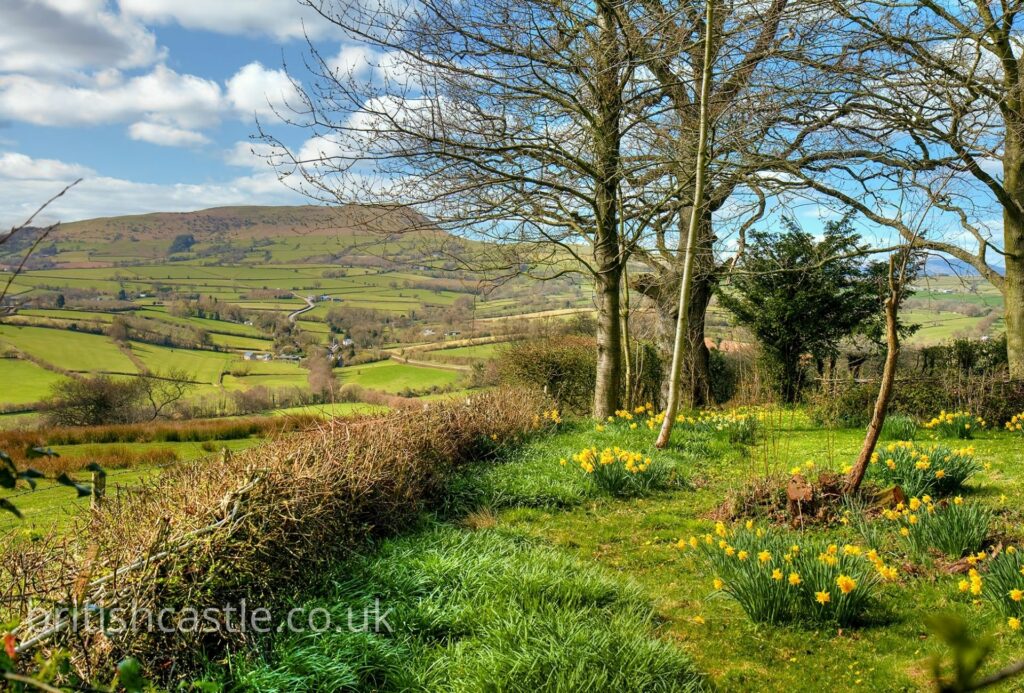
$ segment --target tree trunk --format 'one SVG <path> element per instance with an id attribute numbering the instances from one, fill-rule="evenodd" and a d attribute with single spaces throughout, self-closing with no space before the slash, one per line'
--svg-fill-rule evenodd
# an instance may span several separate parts
<path id="1" fill-rule="evenodd" d="M 691 407 L 698 407 L 713 403 L 710 386 L 709 361 L 710 357 L 705 334 L 705 319 L 708 306 L 712 297 L 717 279 L 710 274 L 694 278 L 687 324 L 687 357 L 684 362 L 680 386 L 680 396 L 683 403 Z M 678 316 L 679 275 L 665 273 L 665 282 L 661 285 L 663 290 L 656 301 L 658 348 L 662 363 L 670 365 Z M 670 381 L 667 368 L 662 377 L 659 406 L 663 408 L 667 405 Z"/>
<path id="2" fill-rule="evenodd" d="M 595 419 L 601 420 L 613 415 L 620 406 L 623 369 L 621 320 L 620 315 L 620 271 L 612 271 L 605 275 L 595 288 L 598 304 L 597 333 L 597 359 L 593 415 Z"/>
<path id="3" fill-rule="evenodd" d="M 1024 223 L 1010 212 L 1004 214 L 1005 269 L 1003 290 L 1010 378 L 1024 380 Z"/>
<path id="4" fill-rule="evenodd" d="M 595 290 L 598 304 L 597 355 L 593 416 L 600 421 L 612 415 L 620 407 L 623 376 L 621 306 L 621 282 L 626 260 L 624 249 L 620 243 L 617 211 L 619 206 L 618 194 L 621 176 L 620 163 L 622 96 L 620 82 L 621 48 L 616 31 L 615 8 L 605 0 L 597 2 L 600 45 L 595 57 L 595 75 L 596 121 L 593 127 L 595 165 L 599 171 L 594 200 L 595 227 L 594 243 Z"/>
<path id="5" fill-rule="evenodd" d="M 706 208 L 705 192 L 706 162 L 708 145 L 709 111 L 708 104 L 712 74 L 712 33 L 714 26 L 714 0 L 705 0 L 705 12 L 702 73 L 699 113 L 699 131 L 695 169 L 695 181 L 691 212 L 687 228 L 682 277 L 680 284 L 678 318 L 670 372 L 669 394 L 665 410 L 665 416 L 654 447 L 661 449 L 668 445 L 673 427 L 680 396 L 679 391 L 683 365 L 688 350 L 689 330 L 688 321 L 691 305 L 696 263 L 695 258 L 698 252 L 698 237 Z"/>
<path id="6" fill-rule="evenodd" d="M 895 275 L 895 258 L 890 257 L 889 266 L 889 281 L 890 293 L 885 302 L 887 352 L 879 391 L 863 445 L 857 460 L 847 478 L 846 489 L 847 493 L 854 493 L 859 490 L 872 455 L 877 445 L 886 416 L 893 389 L 900 348 L 898 331 L 897 314 L 900 290 Z"/>

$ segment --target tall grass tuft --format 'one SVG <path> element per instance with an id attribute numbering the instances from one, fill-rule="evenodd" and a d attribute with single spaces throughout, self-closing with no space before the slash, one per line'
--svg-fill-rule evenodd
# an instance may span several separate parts
<path id="1" fill-rule="evenodd" d="M 348 609 L 376 602 L 389 609 L 392 632 L 293 634 L 279 638 L 263 662 L 237 662 L 237 682 L 242 690 L 264 691 L 387 690 L 440 691 L 685 691 L 703 688 L 703 681 L 681 649 L 654 636 L 655 617 L 648 599 L 632 582 L 522 537 L 493 530 L 467 532 L 442 526 L 384 543 L 378 552 L 337 566 L 329 593 L 303 605 L 305 609 L 326 608 L 335 622 L 347 623 Z"/>
<path id="2" fill-rule="evenodd" d="M 1012 544 L 986 562 L 987 570 L 982 580 L 979 584 L 981 593 L 999 612 L 1008 617 L 1018 619 L 1024 619 L 1024 551 Z"/>
<path id="3" fill-rule="evenodd" d="M 881 437 L 884 440 L 895 441 L 913 441 L 917 433 L 918 426 L 914 418 L 903 414 L 894 414 L 886 417 L 882 427 Z"/>
<path id="4" fill-rule="evenodd" d="M 931 550 L 937 550 L 955 560 L 979 550 L 987 536 L 992 517 L 992 512 L 976 503 L 964 501 L 961 497 L 956 497 L 952 502 L 942 501 L 936 504 L 930 496 L 911 498 L 908 503 L 898 505 L 896 509 L 885 511 L 884 516 L 899 525 L 901 535 L 909 542 L 911 554 L 918 560 L 924 559 Z"/>

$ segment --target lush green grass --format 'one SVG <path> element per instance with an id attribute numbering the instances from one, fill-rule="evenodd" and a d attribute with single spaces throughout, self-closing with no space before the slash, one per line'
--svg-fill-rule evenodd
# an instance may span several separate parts
<path id="1" fill-rule="evenodd" d="M 323 608 L 337 627 L 330 632 L 290 634 L 279 637 L 265 661 L 236 661 L 236 678 L 243 690 L 274 691 L 600 691 L 691 691 L 704 684 L 686 656 L 672 644 L 654 637 L 656 624 L 648 597 L 627 578 L 515 534 L 497 530 L 468 531 L 441 525 L 382 545 L 377 552 L 341 565 L 326 579 L 327 593 L 301 605 L 306 614 Z M 349 632 L 348 622 L 361 629 L 363 608 L 373 610 L 378 602 L 392 631 Z"/>
<path id="2" fill-rule="evenodd" d="M 508 507 L 555 508 L 576 506 L 597 498 L 602 494 L 589 476 L 572 461 L 573 455 L 586 447 L 596 445 L 600 448 L 616 446 L 648 455 L 663 462 L 673 474 L 673 485 L 684 488 L 686 471 L 698 460 L 723 455 L 721 445 L 709 436 L 701 436 L 680 443 L 672 454 L 662 454 L 654 449 L 650 435 L 642 435 L 623 426 L 611 427 L 597 437 L 590 424 L 569 424 L 563 426 L 558 436 L 541 439 L 511 453 L 511 457 L 498 461 L 484 462 L 462 471 L 452 480 L 446 502 L 446 512 L 456 516 L 484 507 L 495 510 Z"/>
<path id="3" fill-rule="evenodd" d="M 23 404 L 35 402 L 45 398 L 48 394 L 52 385 L 62 379 L 61 375 L 44 369 L 32 362 L 16 359 L 0 358 L 0 381 L 3 385 L 2 403 Z"/>
<path id="4" fill-rule="evenodd" d="M 107 336 L 38 327 L 22 327 L 0 324 L 0 348 L 7 344 L 57 367 L 69 371 L 135 373 L 139 370 Z"/>
<path id="5" fill-rule="evenodd" d="M 438 360 L 445 360 L 446 357 L 469 358 L 481 359 L 482 360 L 493 358 L 502 345 L 497 343 L 483 344 L 470 346 L 456 347 L 429 352 L 430 358 Z"/>
<path id="6" fill-rule="evenodd" d="M 154 373 L 165 373 L 173 369 L 182 371 L 189 375 L 193 381 L 211 384 L 216 384 L 220 382 L 221 373 L 228 369 L 230 363 L 239 359 L 236 355 L 218 352 L 172 348 L 140 343 L 131 342 L 132 353 L 137 357 Z"/>
<path id="7" fill-rule="evenodd" d="M 714 528 L 709 516 L 731 494 L 754 478 L 773 473 L 782 489 L 787 468 L 813 460 L 817 468 L 841 469 L 853 459 L 864 433 L 855 430 L 827 431 L 813 429 L 800 412 L 770 415 L 759 443 L 746 451 L 719 439 L 688 441 L 678 434 L 669 450 L 686 472 L 691 487 L 631 500 L 616 500 L 597 496 L 557 462 L 582 444 L 640 447 L 654 436 L 648 430 L 627 431 L 619 424 L 601 433 L 570 425 L 557 435 L 537 440 L 513 457 L 506 467 L 492 466 L 476 480 L 465 480 L 455 487 L 450 508 L 463 513 L 475 503 L 496 509 L 497 527 L 523 533 L 554 545 L 576 558 L 614 570 L 640 583 L 657 601 L 657 613 L 669 623 L 664 635 L 676 643 L 724 690 L 817 690 L 827 686 L 844 690 L 920 690 L 929 688 L 930 658 L 945 649 L 924 627 L 924 617 L 937 612 L 957 614 L 977 630 L 995 633 L 994 663 L 1005 663 L 1021 654 L 1023 636 L 1008 629 L 1004 618 L 964 597 L 957 588 L 958 577 L 939 568 L 915 564 L 893 523 L 872 522 L 873 532 L 881 537 L 884 559 L 901 567 L 900 582 L 886 586 L 863 626 L 852 629 L 792 626 L 769 627 L 752 625 L 735 603 L 718 598 L 700 561 L 676 547 L 677 540 L 695 534 L 700 536 Z M 974 480 L 967 495 L 997 511 L 997 531 L 1009 541 L 1021 543 L 1024 451 L 1017 438 L 989 431 L 974 442 L 979 459 L 989 467 Z M 809 537 L 842 544 L 864 542 L 853 523 L 809 530 Z"/>
<path id="8" fill-rule="evenodd" d="M 407 389 L 424 390 L 433 387 L 444 387 L 456 383 L 462 375 L 457 371 L 410 365 L 389 361 L 382 361 L 374 363 L 337 369 L 336 373 L 341 383 L 354 383 L 366 387 L 392 393 L 398 393 Z"/>

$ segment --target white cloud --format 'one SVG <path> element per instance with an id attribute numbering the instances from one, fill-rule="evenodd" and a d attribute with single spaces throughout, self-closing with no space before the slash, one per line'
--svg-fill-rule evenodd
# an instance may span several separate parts
<path id="1" fill-rule="evenodd" d="M 0 71 L 38 74 L 70 72 L 101 66 L 112 66 L 123 69 L 141 67 L 152 64 L 162 57 L 154 35 L 137 21 L 110 11 L 105 0 L 3 0 L 3 20 L 0 24 Z"/>
<path id="2" fill-rule="evenodd" d="M 76 164 L 68 164 L 57 160 L 47 159 L 34 159 L 24 154 L 13 152 L 1 152 L 0 157 L 0 179 L 35 181 L 59 181 L 70 182 L 80 177 L 92 175 L 93 171 L 87 167 Z"/>
<path id="3" fill-rule="evenodd" d="M 279 112 L 286 111 L 289 103 L 296 104 L 297 93 L 294 86 L 286 73 L 282 70 L 268 69 L 258 62 L 253 62 L 244 66 L 229 79 L 226 84 L 227 98 L 233 108 L 245 119 L 253 114 L 262 115 L 271 115 L 275 109 Z"/>
<path id="4" fill-rule="evenodd" d="M 135 140 L 144 141 L 163 146 L 182 147 L 192 147 L 207 144 L 211 141 L 200 132 L 176 127 L 159 123 L 141 121 L 132 124 L 129 129 L 129 137 Z"/>
<path id="5" fill-rule="evenodd" d="M 301 204 L 309 200 L 283 186 L 272 172 L 244 176 L 221 182 L 203 183 L 151 184 L 110 177 L 99 176 L 86 167 L 58 161 L 33 159 L 17 152 L 0 154 L 0 186 L 5 192 L 0 198 L 0 229 L 7 229 L 21 222 L 43 202 L 77 177 L 84 176 L 85 180 L 54 203 L 37 219 L 37 223 L 51 223 L 58 220 L 69 221 L 106 216 L 164 211 L 187 211 L 217 206 L 262 204 Z"/>
<path id="6" fill-rule="evenodd" d="M 294 0 L 118 0 L 123 14 L 151 23 L 176 23 L 187 28 L 227 34 L 258 35 L 271 36 L 281 40 L 302 38 L 306 32 L 314 39 L 338 33 L 334 26 L 311 10 L 301 6 Z"/>
<path id="7" fill-rule="evenodd" d="M 216 82 L 192 75 L 180 74 L 159 64 L 149 73 L 126 80 L 118 73 L 110 71 L 101 73 L 85 84 L 73 84 L 21 75 L 0 75 L 0 116 L 40 125 L 72 126 L 144 120 L 161 122 L 183 128 L 194 128 L 215 123 L 223 106 L 222 89 Z"/>

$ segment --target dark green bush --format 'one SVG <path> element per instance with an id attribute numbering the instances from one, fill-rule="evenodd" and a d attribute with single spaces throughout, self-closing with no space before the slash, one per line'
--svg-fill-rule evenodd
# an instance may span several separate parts
<path id="1" fill-rule="evenodd" d="M 577 413 L 589 412 L 592 406 L 596 371 L 596 340 L 591 337 L 565 335 L 557 337 L 518 341 L 507 346 L 498 353 L 499 379 L 506 384 L 531 386 L 544 389 L 565 410 Z M 660 387 L 661 367 L 655 348 L 646 342 L 635 345 L 632 355 L 634 372 L 635 402 L 656 401 Z"/>
<path id="2" fill-rule="evenodd" d="M 575 336 L 564 336 L 557 338 L 517 341 L 501 350 L 499 356 L 501 381 L 512 384 L 523 384 L 542 388 L 566 410 L 578 412 L 584 412 L 590 410 L 595 386 L 596 354 L 595 341 L 591 338 Z"/>
<path id="3" fill-rule="evenodd" d="M 1009 380 L 1003 373 L 987 374 L 965 374 L 947 372 L 943 375 L 900 378 L 895 385 L 889 411 L 925 420 L 929 419 L 943 409 L 948 411 L 967 410 L 987 421 L 990 425 L 999 426 L 1024 409 L 1024 381 Z M 809 413 L 815 423 L 849 427 L 864 427 L 869 420 L 878 389 L 878 382 L 854 383 L 832 384 L 812 396 Z"/>
<path id="4" fill-rule="evenodd" d="M 711 349 L 709 353 L 709 382 L 712 397 L 715 403 L 722 404 L 731 400 L 736 393 L 738 382 L 738 370 L 737 365 L 729 356 L 718 349 Z"/>

